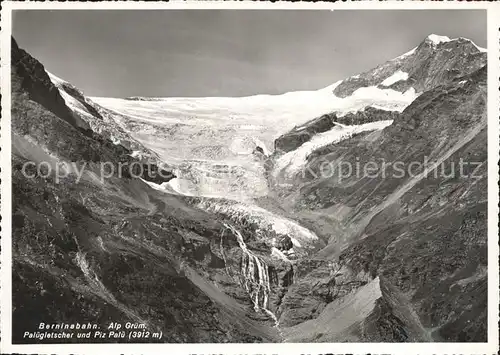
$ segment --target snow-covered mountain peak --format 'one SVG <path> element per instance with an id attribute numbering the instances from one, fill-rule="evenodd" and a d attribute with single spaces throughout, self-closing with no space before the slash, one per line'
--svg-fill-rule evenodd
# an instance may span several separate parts
<path id="1" fill-rule="evenodd" d="M 426 41 L 430 42 L 436 45 L 447 42 L 451 41 L 450 37 L 433 34 L 429 34 L 431 35 L 427 36 Z"/>
<path id="2" fill-rule="evenodd" d="M 407 52 L 380 65 L 358 75 L 352 76 L 344 81 L 333 90 L 335 96 L 343 98 L 352 96 L 358 90 L 369 87 L 375 87 L 380 89 L 387 88 L 403 93 L 413 88 L 418 95 L 436 86 L 450 82 L 456 78 L 474 71 L 486 64 L 486 49 L 480 47 L 470 40 L 462 37 L 451 39 L 446 36 L 431 34 L 424 39 L 419 45 Z"/>
<path id="3" fill-rule="evenodd" d="M 479 46 L 475 44 L 472 40 L 464 37 L 460 37 L 454 38 L 452 39 L 447 36 L 443 36 L 434 34 L 429 34 L 424 41 L 424 43 L 429 43 L 435 48 L 440 44 L 444 44 L 452 42 L 470 43 L 471 44 L 480 52 L 487 52 L 487 49 Z"/>

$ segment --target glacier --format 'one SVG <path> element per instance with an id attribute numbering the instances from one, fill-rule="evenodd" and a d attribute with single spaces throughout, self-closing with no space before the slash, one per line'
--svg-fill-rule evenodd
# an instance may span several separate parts
<path id="1" fill-rule="evenodd" d="M 268 184 L 262 159 L 255 156 L 255 148 L 260 148 L 264 156 L 270 156 L 273 152 L 274 140 L 282 134 L 316 117 L 329 112 L 336 112 L 339 117 L 370 106 L 389 111 L 403 111 L 419 94 L 412 88 L 402 92 L 377 86 L 361 87 L 347 97 L 341 98 L 334 95 L 333 91 L 342 81 L 337 82 L 319 90 L 290 92 L 279 95 L 257 95 L 245 97 L 166 98 L 128 99 L 92 97 L 91 101 L 107 109 L 122 126 L 128 126 L 132 136 L 146 147 L 159 154 L 160 158 L 172 167 L 176 178 L 161 187 L 171 193 L 190 196 L 222 198 L 245 202 L 268 194 Z M 304 148 L 314 149 L 315 145 L 322 146 L 333 142 L 339 138 L 335 132 L 320 136 L 295 154 L 298 166 L 305 161 Z M 368 126 L 346 128 L 342 134 L 354 134 L 357 130 L 372 129 Z M 286 156 L 278 164 L 282 163 L 293 156 Z"/>

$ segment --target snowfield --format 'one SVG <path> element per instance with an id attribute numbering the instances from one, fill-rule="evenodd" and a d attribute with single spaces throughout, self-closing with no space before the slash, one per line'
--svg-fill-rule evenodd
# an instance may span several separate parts
<path id="1" fill-rule="evenodd" d="M 135 139 L 156 153 L 173 168 L 177 177 L 166 184 L 150 186 L 167 192 L 182 195 L 229 199 L 244 202 L 268 194 L 268 187 L 262 163 L 255 154 L 257 147 L 266 157 L 273 153 L 275 138 L 324 114 L 334 112 L 339 116 L 363 110 L 369 106 L 388 111 L 403 111 L 419 94 L 412 88 L 402 92 L 383 87 L 408 78 L 408 73 L 397 71 L 389 77 L 371 86 L 358 88 L 349 96 L 342 98 L 333 94 L 334 89 L 344 81 L 340 81 L 319 90 L 290 92 L 278 95 L 258 95 L 243 97 L 194 97 L 148 98 L 142 97 L 126 98 L 90 97 L 88 103 L 105 109 L 105 118 L 114 122 L 124 129 Z M 294 174 L 305 164 L 308 155 L 316 149 L 334 143 L 363 131 L 381 129 L 391 122 L 384 121 L 358 126 L 339 126 L 332 130 L 318 135 L 298 149 L 281 157 L 277 163 L 277 172 L 282 170 L 287 174 Z M 63 88 L 65 81 L 51 74 L 50 79 L 55 83 L 69 107 L 77 113 L 90 115 L 84 105 L 66 92 Z M 412 54 L 414 49 L 403 56 Z"/>
<path id="2" fill-rule="evenodd" d="M 333 91 L 342 81 L 319 90 L 290 92 L 280 95 L 258 95 L 246 97 L 235 97 L 123 99 L 92 97 L 91 101 L 111 111 L 117 121 L 129 131 L 133 137 L 150 149 L 158 153 L 163 160 L 174 167 L 176 178 L 159 188 L 169 192 L 183 195 L 229 199 L 244 202 L 268 194 L 268 187 L 262 164 L 253 153 L 258 146 L 267 157 L 273 152 L 275 138 L 290 130 L 326 113 L 335 112 L 339 116 L 365 109 L 370 106 L 389 111 L 403 111 L 418 95 L 412 87 L 404 92 L 376 86 L 363 87 L 356 90 L 349 97 L 341 98 L 334 95 Z M 277 163 L 277 170 L 283 170 L 288 174 L 293 174 L 305 164 L 308 155 L 316 149 L 341 140 L 363 131 L 381 129 L 391 123 L 384 121 L 358 126 L 340 126 L 331 131 L 318 135 L 298 149 L 281 157 Z M 392 76 L 396 82 L 406 76 L 400 72 Z"/>
<path id="3" fill-rule="evenodd" d="M 356 134 L 369 131 L 381 130 L 393 123 L 392 119 L 391 120 L 380 121 L 372 122 L 360 125 L 343 126 L 343 127 L 336 126 L 332 129 L 326 132 L 315 135 L 310 141 L 306 142 L 296 149 L 285 154 L 278 159 L 275 165 L 273 173 L 275 177 L 279 174 L 283 174 L 285 179 L 291 179 L 305 167 L 309 155 L 320 148 L 336 143 L 349 138 Z"/>
<path id="4" fill-rule="evenodd" d="M 408 73 L 398 70 L 392 75 L 384 80 L 381 84 L 383 86 L 390 86 L 395 83 L 399 81 L 403 81 L 407 80 L 409 76 Z"/>
<path id="5" fill-rule="evenodd" d="M 172 98 L 157 98 L 149 100 L 136 100 L 92 97 L 92 101 L 110 110 L 117 115 L 134 122 L 134 137 L 151 149 L 158 151 L 165 161 L 172 163 L 190 158 L 214 160 L 226 159 L 250 152 L 258 145 L 268 154 L 273 150 L 273 142 L 280 135 L 320 115 L 334 111 L 340 116 L 372 106 L 390 111 L 403 111 L 418 95 L 413 88 L 403 93 L 393 90 L 374 86 L 359 88 L 350 97 L 338 98 L 331 92 L 340 82 L 333 85 L 316 91 L 303 91 L 286 93 L 281 95 L 258 95 L 246 97 Z M 397 73 L 394 81 L 405 76 Z"/>

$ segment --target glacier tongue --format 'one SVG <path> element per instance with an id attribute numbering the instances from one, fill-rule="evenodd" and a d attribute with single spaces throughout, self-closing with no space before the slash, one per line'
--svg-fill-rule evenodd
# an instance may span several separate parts
<path id="1" fill-rule="evenodd" d="M 255 237 L 272 246 L 276 242 L 269 237 L 269 234 L 273 233 L 279 236 L 286 236 L 290 238 L 295 248 L 303 249 L 309 247 L 313 244 L 318 241 L 317 235 L 308 229 L 303 227 L 294 221 L 285 217 L 280 216 L 262 208 L 252 204 L 248 204 L 226 200 L 203 199 L 197 205 L 197 207 L 206 211 L 218 214 L 224 217 L 228 218 L 236 223 L 244 225 L 254 225 L 256 229 L 255 232 Z"/>
<path id="2" fill-rule="evenodd" d="M 412 87 L 404 93 L 378 85 L 359 88 L 349 96 L 341 98 L 333 94 L 333 90 L 344 81 L 338 81 L 332 85 L 319 90 L 290 92 L 279 95 L 257 95 L 246 97 L 168 98 L 130 99 L 104 98 L 92 98 L 92 101 L 105 108 L 108 115 L 131 131 L 132 137 L 156 153 L 174 169 L 177 177 L 161 187 L 168 192 L 182 195 L 218 198 L 227 198 L 237 201 L 247 202 L 268 194 L 268 182 L 263 164 L 254 153 L 258 149 L 265 156 L 270 156 L 274 140 L 285 132 L 323 114 L 335 112 L 339 117 L 371 106 L 390 111 L 403 111 L 418 95 Z M 62 79 L 52 77 L 54 81 L 60 83 Z M 298 156 L 301 165 L 304 157 Z M 71 103 L 77 109 L 77 102 Z M 320 136 L 324 140 L 329 137 Z"/>

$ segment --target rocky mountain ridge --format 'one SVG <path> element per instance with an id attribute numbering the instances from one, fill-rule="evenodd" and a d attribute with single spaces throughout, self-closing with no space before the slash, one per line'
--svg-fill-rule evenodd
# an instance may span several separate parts
<path id="1" fill-rule="evenodd" d="M 333 93 L 338 97 L 347 97 L 360 88 L 374 86 L 391 89 L 403 93 L 412 87 L 417 93 L 425 92 L 439 85 L 445 85 L 456 78 L 475 71 L 484 65 L 487 57 L 486 50 L 475 45 L 471 40 L 460 37 L 453 40 L 445 36 L 440 36 L 432 34 L 422 41 L 417 47 L 398 57 L 361 74 L 349 78 L 334 88 Z"/>
<path id="2" fill-rule="evenodd" d="M 415 48 L 404 54 L 363 73 L 348 78 L 334 84 L 332 92 L 336 97 L 345 98 L 351 96 L 356 96 L 356 92 L 376 88 L 380 90 L 392 90 L 403 93 L 412 91 L 416 93 L 415 97 L 438 86 L 449 84 L 461 77 L 474 72 L 482 67 L 486 62 L 487 54 L 485 49 L 477 46 L 471 40 L 461 37 L 453 40 L 447 37 L 431 34 Z M 346 125 L 357 125 L 377 121 L 396 119 L 401 111 L 388 108 L 378 107 L 375 99 L 372 104 L 352 112 L 333 111 L 296 127 L 279 137 L 275 141 L 275 147 L 278 153 L 289 152 L 291 148 L 295 149 L 303 143 L 309 140 L 314 134 L 324 132 L 332 128 L 335 124 Z"/>
<path id="3" fill-rule="evenodd" d="M 359 339 L 360 332 L 370 339 L 381 339 L 382 324 L 375 326 L 369 320 L 375 314 L 380 314 L 379 303 L 383 302 L 386 316 L 378 319 L 392 329 L 392 341 L 417 339 L 421 341 L 484 341 L 486 336 L 486 245 L 487 158 L 486 147 L 486 65 L 478 70 L 453 79 L 422 94 L 400 114 L 394 118 L 394 123 L 380 131 L 365 132 L 318 149 L 308 156 L 305 167 L 291 179 L 282 180 L 283 176 L 275 173 L 276 199 L 305 226 L 316 233 L 329 244 L 316 255 L 317 264 L 308 275 L 300 279 L 292 286 L 282 304 L 290 310 L 280 316 L 283 323 L 291 325 L 289 337 L 297 341 L 339 341 L 343 339 Z M 339 327 L 338 306 L 349 307 L 350 302 L 360 302 L 374 312 L 361 316 L 351 308 L 344 309 L 352 318 L 345 319 L 344 328 Z M 345 166 L 365 166 L 376 161 L 375 174 L 368 176 L 342 171 Z M 310 284 L 323 285 L 306 307 L 297 308 L 296 304 L 310 293 Z M 409 174 L 398 176 L 394 162 L 401 162 L 405 169 L 413 163 L 421 163 Z M 325 162 L 337 168 L 327 177 L 316 176 Z M 389 163 L 382 172 L 382 161 Z M 460 168 L 460 161 L 469 163 Z M 323 296 L 325 290 L 329 298 Z"/>

